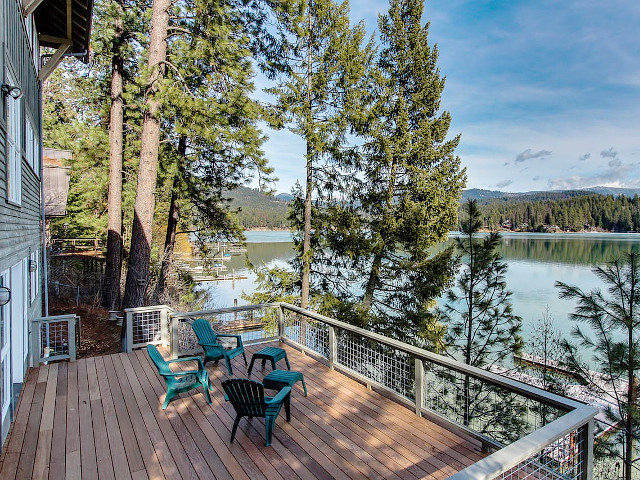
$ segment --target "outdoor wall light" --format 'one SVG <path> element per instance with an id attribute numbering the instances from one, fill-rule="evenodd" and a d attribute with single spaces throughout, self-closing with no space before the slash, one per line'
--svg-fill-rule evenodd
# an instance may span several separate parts
<path id="1" fill-rule="evenodd" d="M 0 306 L 6 305 L 11 299 L 11 292 L 9 288 L 8 287 L 0 286 Z"/>
<path id="2" fill-rule="evenodd" d="M 33 260 L 29 260 L 28 265 L 28 271 L 31 272 L 35 272 L 37 269 L 37 262 Z"/>
<path id="3" fill-rule="evenodd" d="M 9 96 L 9 95 L 14 99 L 18 99 L 23 95 L 23 91 L 18 86 L 14 86 L 7 84 L 3 84 L 1 87 L 2 95 L 5 96 Z"/>

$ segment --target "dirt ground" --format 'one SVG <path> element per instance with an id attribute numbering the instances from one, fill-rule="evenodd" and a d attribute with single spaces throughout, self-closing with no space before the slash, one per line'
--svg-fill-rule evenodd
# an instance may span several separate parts
<path id="1" fill-rule="evenodd" d="M 108 311 L 102 308 L 81 304 L 76 307 L 74 302 L 69 303 L 51 303 L 49 311 L 50 316 L 57 315 L 74 313 L 80 317 L 81 328 L 80 345 L 78 349 L 78 358 L 89 357 L 121 352 L 122 350 L 122 343 L 120 337 L 121 327 L 108 320 Z"/>

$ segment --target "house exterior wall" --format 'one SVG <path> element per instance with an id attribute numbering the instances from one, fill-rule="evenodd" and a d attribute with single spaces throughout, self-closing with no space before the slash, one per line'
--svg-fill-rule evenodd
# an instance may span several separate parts
<path id="1" fill-rule="evenodd" d="M 21 122 L 17 123 L 20 137 L 21 198 L 19 202 L 10 202 L 8 190 L 8 102 L 14 101 L 2 94 L 0 101 L 0 270 L 4 284 L 12 289 L 12 298 L 8 305 L 0 308 L 0 347 L 10 348 L 0 359 L 0 386 L 9 385 L 10 392 L 0 388 L 0 404 L 3 396 L 9 401 L 9 409 L 2 417 L 0 434 L 2 441 L 6 438 L 22 379 L 20 373 L 26 373 L 29 342 L 28 337 L 32 319 L 42 315 L 42 258 L 40 213 L 41 137 L 41 93 L 35 64 L 38 57 L 38 48 L 31 17 L 23 18 L 19 2 L 15 0 L 0 0 L 0 78 L 5 85 L 9 71 L 24 94 L 19 101 Z M 37 262 L 37 272 L 29 272 L 29 260 Z M 34 131 L 32 136 L 27 127 L 28 119 Z"/>

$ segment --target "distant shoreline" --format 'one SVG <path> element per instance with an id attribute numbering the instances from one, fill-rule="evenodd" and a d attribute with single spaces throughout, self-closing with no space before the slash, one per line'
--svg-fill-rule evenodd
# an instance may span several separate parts
<path id="1" fill-rule="evenodd" d="M 633 231 L 627 232 L 615 232 L 604 230 L 562 231 L 564 230 L 539 232 L 529 231 L 516 231 L 501 229 L 496 231 L 500 233 L 517 234 L 531 234 L 552 235 L 575 234 L 580 234 L 584 235 L 591 234 L 595 235 L 608 234 L 617 235 L 640 234 L 640 232 Z M 245 228 L 244 232 L 278 232 L 291 231 L 291 229 L 287 228 L 252 227 L 250 228 Z M 489 233 L 493 230 L 485 229 L 480 229 L 478 233 Z M 459 234 L 462 232 L 456 231 L 450 231 L 449 234 Z"/>

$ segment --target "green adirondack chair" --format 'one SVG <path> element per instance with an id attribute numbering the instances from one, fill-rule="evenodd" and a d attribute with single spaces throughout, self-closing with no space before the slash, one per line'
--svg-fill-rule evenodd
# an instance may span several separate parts
<path id="1" fill-rule="evenodd" d="M 225 393 L 225 398 L 232 403 L 237 415 L 233 425 L 231 437 L 231 442 L 233 442 L 240 419 L 245 416 L 250 418 L 257 417 L 261 417 L 265 418 L 266 435 L 266 446 L 270 446 L 275 422 L 283 404 L 285 405 L 286 420 L 290 422 L 290 397 L 291 387 L 283 387 L 275 397 L 269 397 L 264 395 L 264 388 L 262 384 L 252 380 L 241 378 L 234 378 L 222 382 L 222 386 Z"/>
<path id="2" fill-rule="evenodd" d="M 208 374 L 200 357 L 187 357 L 174 360 L 166 361 L 154 345 L 147 345 L 148 354 L 166 383 L 167 387 L 167 393 L 162 408 L 166 409 L 171 399 L 178 394 L 189 391 L 202 385 L 208 404 L 212 404 L 209 392 L 210 384 Z M 169 365 L 172 363 L 185 362 L 188 361 L 197 361 L 199 369 L 195 370 L 171 371 Z"/>
<path id="3" fill-rule="evenodd" d="M 232 375 L 231 359 L 241 354 L 243 355 L 245 364 L 247 366 L 247 360 L 243 346 L 242 340 L 240 335 L 222 334 L 218 334 L 214 332 L 209 321 L 202 319 L 198 319 L 193 322 L 192 327 L 198 339 L 199 345 L 204 349 L 204 364 L 210 361 L 217 361 L 224 358 L 228 371 L 229 375 Z M 218 337 L 228 337 L 236 339 L 236 347 L 229 349 L 224 348 L 218 341 Z"/>

